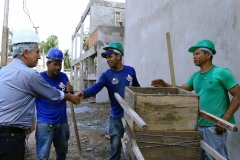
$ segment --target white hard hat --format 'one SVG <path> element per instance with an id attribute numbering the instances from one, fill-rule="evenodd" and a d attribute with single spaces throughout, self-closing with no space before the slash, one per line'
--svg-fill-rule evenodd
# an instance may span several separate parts
<path id="1" fill-rule="evenodd" d="M 13 46 L 14 44 L 25 43 L 35 43 L 40 44 L 40 40 L 37 34 L 31 30 L 27 29 L 23 29 L 19 31 L 13 35 L 12 42 Z"/>

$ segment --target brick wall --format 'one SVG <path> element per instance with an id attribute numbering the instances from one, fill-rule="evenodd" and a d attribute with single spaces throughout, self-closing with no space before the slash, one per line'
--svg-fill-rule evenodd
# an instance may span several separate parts
<path id="1" fill-rule="evenodd" d="M 90 36 L 89 39 L 89 48 L 90 48 L 97 43 L 98 39 L 98 28 L 96 28 Z"/>

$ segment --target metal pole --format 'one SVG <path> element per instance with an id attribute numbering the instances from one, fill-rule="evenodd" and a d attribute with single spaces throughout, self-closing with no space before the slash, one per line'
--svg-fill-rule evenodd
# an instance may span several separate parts
<path id="1" fill-rule="evenodd" d="M 1 67 L 6 66 L 7 64 L 8 53 L 7 55 L 8 48 L 8 18 L 9 4 L 9 0 L 5 0 L 4 16 L 3 23 L 2 38 L 1 54 Z"/>

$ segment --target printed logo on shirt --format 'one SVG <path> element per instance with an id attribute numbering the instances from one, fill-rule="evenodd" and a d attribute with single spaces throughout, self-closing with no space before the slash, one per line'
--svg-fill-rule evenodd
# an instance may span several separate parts
<path id="1" fill-rule="evenodd" d="M 132 86 L 132 82 L 133 78 L 128 74 L 129 75 L 125 78 L 129 81 L 129 86 Z"/>
<path id="2" fill-rule="evenodd" d="M 119 84 L 117 83 L 119 82 L 117 78 L 113 78 L 111 81 L 113 85 L 115 84 Z"/>
<path id="3" fill-rule="evenodd" d="M 133 79 L 128 73 L 128 76 L 126 78 L 128 81 L 132 81 Z"/>
<path id="4" fill-rule="evenodd" d="M 66 87 L 63 82 L 60 82 L 59 86 L 62 90 L 64 92 Z"/>

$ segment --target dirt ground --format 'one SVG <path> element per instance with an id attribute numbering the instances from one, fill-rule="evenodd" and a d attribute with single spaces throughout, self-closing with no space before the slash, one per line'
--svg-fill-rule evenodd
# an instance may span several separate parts
<path id="1" fill-rule="evenodd" d="M 89 100 L 91 99 L 87 99 L 82 101 L 80 105 L 74 107 L 75 114 L 77 122 L 79 136 L 81 144 L 82 155 L 84 160 L 105 160 L 108 158 L 110 149 L 110 141 L 107 135 L 109 127 L 109 110 L 110 106 L 109 103 L 94 103 L 93 100 L 95 99 Z M 71 111 L 68 104 L 67 112 L 69 125 L 70 129 L 70 138 L 68 142 L 69 146 L 66 160 L 72 160 L 79 159 L 79 155 L 76 138 L 75 137 L 74 126 L 72 120 Z M 35 133 L 34 131 L 29 137 L 27 144 L 28 148 L 28 152 L 26 160 L 36 160 Z M 52 160 L 56 159 L 54 147 L 52 145 L 49 160 Z M 121 160 L 125 159 L 122 152 Z"/>

